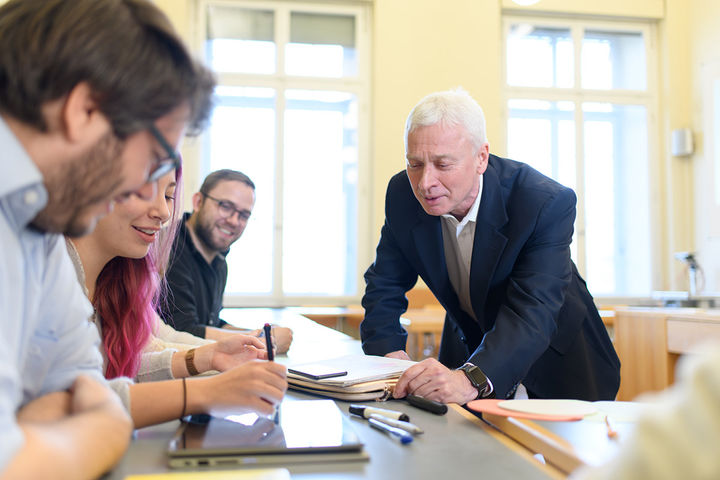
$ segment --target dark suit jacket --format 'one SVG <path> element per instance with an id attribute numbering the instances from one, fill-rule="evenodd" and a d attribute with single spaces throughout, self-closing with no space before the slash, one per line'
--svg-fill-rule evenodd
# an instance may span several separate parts
<path id="1" fill-rule="evenodd" d="M 570 258 L 576 199 L 574 192 L 521 163 L 491 155 L 485 175 L 477 219 L 470 275 L 471 301 L 476 320 L 462 310 L 447 273 L 440 217 L 426 214 L 414 196 L 405 171 L 395 175 L 389 183 L 386 199 L 386 217 L 374 262 L 365 274 L 366 292 L 362 301 L 366 314 L 360 328 L 364 352 L 377 355 L 405 349 L 407 335 L 398 319 L 407 308 L 405 293 L 416 283 L 419 274 L 447 312 L 438 360 L 453 369 L 467 362 L 478 365 L 492 381 L 498 398 L 505 398 L 520 381 L 532 396 L 541 398 L 614 399 L 618 389 L 620 363 L 586 286 Z"/>

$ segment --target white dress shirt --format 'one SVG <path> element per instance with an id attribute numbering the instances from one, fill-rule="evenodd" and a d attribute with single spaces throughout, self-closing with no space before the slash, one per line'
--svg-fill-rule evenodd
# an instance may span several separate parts
<path id="1" fill-rule="evenodd" d="M 459 299 L 461 308 L 473 318 L 476 319 L 472 306 L 470 292 L 470 272 L 477 216 L 483 187 L 483 176 L 480 174 L 478 191 L 475 201 L 467 214 L 460 222 L 452 214 L 446 214 L 441 216 L 442 229 L 445 257 L 450 281 Z"/>

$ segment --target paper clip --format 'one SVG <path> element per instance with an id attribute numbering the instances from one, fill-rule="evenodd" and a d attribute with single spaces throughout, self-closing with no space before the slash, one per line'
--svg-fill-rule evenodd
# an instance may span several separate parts
<path id="1" fill-rule="evenodd" d="M 607 429 L 607 434 L 608 438 L 615 439 L 618 437 L 618 433 L 613 427 L 610 422 L 609 417 L 607 414 L 605 417 L 605 422 Z"/>

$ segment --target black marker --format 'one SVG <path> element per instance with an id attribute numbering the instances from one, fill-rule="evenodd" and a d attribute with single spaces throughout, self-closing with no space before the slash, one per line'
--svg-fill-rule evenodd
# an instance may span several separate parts
<path id="1" fill-rule="evenodd" d="M 448 410 L 447 405 L 442 403 L 427 399 L 426 398 L 410 394 L 409 394 L 404 398 L 408 403 L 416 407 L 430 412 L 435 414 L 442 415 L 446 414 Z"/>
<path id="2" fill-rule="evenodd" d="M 266 341 L 267 355 L 269 361 L 274 361 L 274 357 L 273 346 L 271 336 L 271 325 L 266 322 L 263 328 Z"/>
<path id="3" fill-rule="evenodd" d="M 402 412 L 363 405 L 351 404 L 349 407 L 349 413 L 360 416 L 367 419 L 373 414 L 378 414 L 388 418 L 409 422 L 409 416 Z"/>

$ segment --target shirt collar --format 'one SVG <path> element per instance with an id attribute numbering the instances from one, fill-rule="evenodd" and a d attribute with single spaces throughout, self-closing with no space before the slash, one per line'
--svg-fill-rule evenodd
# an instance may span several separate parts
<path id="1" fill-rule="evenodd" d="M 478 192 L 473 204 L 471 208 L 463 219 L 459 221 L 451 214 L 446 214 L 442 215 L 443 218 L 448 220 L 457 227 L 458 232 L 462 230 L 469 222 L 476 222 L 477 216 L 479 210 L 479 206 L 482 195 L 483 185 L 483 177 L 482 173 L 479 177 L 479 183 Z"/>
<path id="2" fill-rule="evenodd" d="M 4 169 L 3 175 L 0 175 L 0 198 L 9 197 L 12 205 L 10 211 L 17 228 L 25 228 L 34 217 L 46 206 L 48 195 L 43 183 L 42 174 L 29 156 L 20 142 L 0 116 L 0 144 L 2 148 L 0 155 L 3 159 Z"/>
<path id="3" fill-rule="evenodd" d="M 34 184 L 38 183 L 42 183 L 42 175 L 21 144 L 9 128 L 1 116 L 0 118 L 0 145 L 2 145 L 2 156 L 12 160 L 12 164 L 10 167 L 11 174 L 3 174 L 0 178 L 0 196 L 4 196 L 8 194 Z"/>

